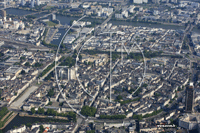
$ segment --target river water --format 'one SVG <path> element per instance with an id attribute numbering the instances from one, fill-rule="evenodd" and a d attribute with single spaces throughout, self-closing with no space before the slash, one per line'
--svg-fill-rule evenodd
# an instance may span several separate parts
<path id="1" fill-rule="evenodd" d="M 44 119 L 31 117 L 20 117 L 18 114 L 3 130 L 2 129 L 3 133 L 4 133 L 8 131 L 9 130 L 14 128 L 14 126 L 17 127 L 21 126 L 22 124 L 33 123 L 40 122 L 44 122 Z"/>
<path id="2" fill-rule="evenodd" d="M 180 26 L 167 25 L 159 24 L 151 24 L 147 23 L 133 22 L 117 21 L 109 21 L 114 25 L 130 25 L 134 26 L 138 27 L 136 26 L 149 27 L 156 28 L 173 29 L 178 29 L 182 30 L 186 27 Z M 30 14 L 34 12 L 32 11 L 28 11 L 20 9 L 10 8 L 5 10 L 7 11 L 7 14 L 18 15 L 20 16 Z M 80 18 L 76 17 L 70 17 L 59 15 L 58 16 L 57 14 L 56 19 L 58 19 L 62 25 L 69 25 L 71 20 L 77 20 Z M 61 35 L 56 38 L 58 39 L 54 39 L 54 40 L 50 42 L 53 44 L 54 44 L 58 45 L 62 37 L 66 31 L 63 29 L 59 29 L 58 33 L 61 33 Z M 98 22 L 102 22 L 105 20 L 99 19 L 92 19 L 84 18 L 83 21 Z M 34 16 L 39 17 L 43 16 L 44 15 L 48 13 L 36 13 L 38 14 L 34 14 Z M 50 18 L 50 17 L 51 16 L 47 17 Z"/>
<path id="3" fill-rule="evenodd" d="M 138 26 L 147 27 L 158 28 L 171 29 L 175 29 L 184 30 L 185 27 L 181 26 L 173 26 L 169 25 L 155 24 L 144 23 L 134 22 L 114 21 L 109 21 L 114 25 L 127 25 Z M 43 122 L 47 120 L 43 118 L 41 118 L 25 117 L 21 117 L 18 115 L 5 127 L 6 128 L 2 131 L 5 132 L 11 129 L 15 126 L 20 126 L 21 124 L 32 123 L 39 122 Z M 33 11 L 25 11 L 25 10 L 9 8 L 10 9 L 6 9 L 7 13 L 7 14 L 16 15 L 22 16 L 25 15 L 33 13 Z M 65 25 L 65 24 L 69 25 L 71 20 L 77 20 L 80 18 L 74 17 L 69 17 L 58 15 L 56 17 L 60 22 L 61 24 Z M 58 33 L 62 33 L 61 34 L 58 38 L 58 39 L 52 41 L 51 43 L 55 44 L 59 44 L 60 41 L 62 37 L 66 31 L 65 29 L 59 29 Z M 96 21 L 102 22 L 104 20 L 92 19 L 83 19 L 91 22 Z M 40 17 L 46 14 L 46 13 L 39 13 L 35 14 L 36 17 Z M 195 33 L 196 32 L 200 33 L 200 30 L 195 29 Z"/>
<path id="4" fill-rule="evenodd" d="M 52 118 L 43 118 L 29 117 L 22 117 L 18 115 L 2 130 L 3 132 L 4 133 L 8 131 L 9 130 L 13 129 L 14 127 L 18 127 L 24 124 L 25 125 L 28 123 L 34 124 L 35 123 L 49 122 L 52 121 Z M 60 120 L 56 119 L 55 121 L 54 119 L 54 122 L 58 121 L 59 122 L 68 122 L 65 120 Z"/>

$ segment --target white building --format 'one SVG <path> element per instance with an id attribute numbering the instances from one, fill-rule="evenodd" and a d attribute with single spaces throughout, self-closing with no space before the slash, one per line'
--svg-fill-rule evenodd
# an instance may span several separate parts
<path id="1" fill-rule="evenodd" d="M 76 77 L 75 68 L 73 67 L 71 68 L 69 68 L 68 71 L 68 80 L 76 79 Z"/>
<path id="2" fill-rule="evenodd" d="M 25 5 L 25 1 L 23 0 L 21 0 L 21 5 L 24 6 Z"/>
<path id="3" fill-rule="evenodd" d="M 123 16 L 127 18 L 128 16 L 128 11 L 126 10 L 125 9 L 122 13 Z"/>
<path id="4" fill-rule="evenodd" d="M 35 0 L 31 0 L 31 4 L 30 7 L 33 8 L 34 6 Z"/>
<path id="5" fill-rule="evenodd" d="M 113 8 L 103 8 L 98 12 L 98 16 L 105 17 L 109 16 L 113 11 Z"/>
<path id="6" fill-rule="evenodd" d="M 70 44 L 76 39 L 75 36 L 71 35 L 67 35 L 64 40 L 63 43 L 66 44 Z"/>
<path id="7" fill-rule="evenodd" d="M 56 20 L 56 15 L 54 14 L 52 14 L 52 20 Z"/>
<path id="8" fill-rule="evenodd" d="M 6 133 L 20 133 L 25 131 L 26 130 L 26 126 L 25 125 L 18 128 L 11 130 L 10 130 Z"/>
<path id="9" fill-rule="evenodd" d="M 140 4 L 144 3 L 148 3 L 148 0 L 133 0 L 133 3 Z"/>
<path id="10" fill-rule="evenodd" d="M 36 5 L 39 6 L 40 5 L 40 1 L 38 0 L 36 0 Z"/>
<path id="11" fill-rule="evenodd" d="M 185 114 L 184 116 L 179 119 L 179 126 L 186 129 L 191 130 L 197 129 L 200 127 L 198 127 L 200 124 L 200 116 L 197 114 Z"/>
<path id="12" fill-rule="evenodd" d="M 143 0 L 133 0 L 133 3 L 140 4 L 144 3 L 143 2 Z"/>

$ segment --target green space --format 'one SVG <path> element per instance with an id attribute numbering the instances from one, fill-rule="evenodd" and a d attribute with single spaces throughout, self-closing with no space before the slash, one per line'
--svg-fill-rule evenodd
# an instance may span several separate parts
<path id="1" fill-rule="evenodd" d="M 92 131 L 86 131 L 86 133 L 95 133 L 95 130 L 90 130 Z"/>
<path id="2" fill-rule="evenodd" d="M 30 66 L 30 64 L 31 63 L 27 62 L 26 61 L 25 66 Z"/>
<path id="3" fill-rule="evenodd" d="M 49 44 L 45 42 L 47 41 L 43 40 L 42 43 L 43 45 L 48 47 L 57 48 L 58 46 L 59 45 L 49 43 Z"/>
<path id="4" fill-rule="evenodd" d="M 35 19 L 37 17 L 33 15 L 27 15 L 26 18 L 29 19 Z"/>
<path id="5" fill-rule="evenodd" d="M 46 43 L 45 39 L 48 31 L 48 28 L 45 28 L 44 34 L 44 38 L 42 42 L 43 45 L 48 47 L 57 48 L 58 46 L 54 44 L 48 43 L 50 44 Z"/>
<path id="6" fill-rule="evenodd" d="M 140 99 L 141 98 L 137 98 L 133 99 L 130 99 L 122 101 L 117 101 L 122 105 L 133 102 L 134 101 L 139 101 Z"/>
<path id="7" fill-rule="evenodd" d="M 1 51 L 0 53 L 0 57 L 4 56 L 4 55 Z"/>
<path id="8" fill-rule="evenodd" d="M 47 122 L 52 123 L 50 122 L 54 123 L 56 122 L 63 123 L 67 123 L 70 121 L 66 120 L 56 119 L 52 118 L 54 119 L 50 118 L 40 118 L 41 121 L 34 121 L 24 124 L 28 127 L 31 128 L 33 124 L 43 122 Z M 40 129 L 44 129 L 42 127 L 44 126 L 40 126 Z M 15 127 L 16 127 L 16 126 L 15 125 Z"/>
<path id="9" fill-rule="evenodd" d="M 146 59 L 147 58 L 161 57 L 165 57 L 178 58 L 182 58 L 182 56 L 180 55 L 164 55 L 162 51 L 155 52 L 151 51 L 144 50 L 143 52 Z M 107 51 L 93 50 L 83 50 L 83 52 L 91 55 L 102 54 L 109 54 L 111 53 Z M 139 60 L 143 59 L 143 57 L 141 53 L 140 52 L 138 53 L 129 53 L 131 54 L 127 55 L 127 59 L 132 59 Z M 112 56 L 113 55 L 115 56 L 112 57 L 117 58 L 115 55 L 116 54 L 118 54 L 118 55 L 122 53 L 120 52 L 112 52 Z M 123 54 L 127 54 L 125 51 Z M 118 57 L 120 57 L 119 55 Z"/>
<path id="10" fill-rule="evenodd" d="M 38 62 L 37 62 L 32 66 L 35 67 L 39 67 L 43 66 L 43 64 Z"/>
<path id="11" fill-rule="evenodd" d="M 63 113 L 59 113 L 53 109 L 47 109 L 46 113 L 43 108 L 39 108 L 37 112 L 35 109 L 36 108 L 31 108 L 31 113 L 34 114 L 41 114 L 49 116 L 58 116 L 67 117 L 69 121 L 74 121 L 75 123 L 76 119 L 76 113 L 71 111 L 69 112 Z"/>
<path id="12" fill-rule="evenodd" d="M 95 107 L 83 106 L 81 110 L 81 114 L 87 116 L 94 116 L 95 114 L 97 109 Z"/>
<path id="13" fill-rule="evenodd" d="M 57 24 L 51 21 L 47 21 L 49 22 L 46 22 L 48 26 L 56 26 Z"/>
<path id="14" fill-rule="evenodd" d="M 7 118 L 2 121 L 2 118 L 9 112 L 7 108 L 8 107 L 2 107 L 2 109 L 0 111 L 0 128 L 4 126 L 5 123 L 10 115 L 7 117 L 5 117 Z"/>
<path id="15" fill-rule="evenodd" d="M 53 71 L 49 73 L 45 78 L 45 80 L 50 80 L 53 76 L 54 78 L 54 72 Z"/>
<path id="16" fill-rule="evenodd" d="M 126 118 L 126 115 L 100 115 L 100 119 L 122 119 Z"/>
<path id="17" fill-rule="evenodd" d="M 1 96 L 2 92 L 1 88 L 0 90 L 0 102 L 2 100 Z"/>
<path id="18" fill-rule="evenodd" d="M 55 7 L 53 6 L 46 6 L 45 9 L 48 10 L 53 9 Z"/>
<path id="19" fill-rule="evenodd" d="M 44 70 L 43 71 L 39 76 L 40 77 L 44 76 L 47 72 L 48 72 L 55 66 L 55 62 L 54 62 L 51 64 Z"/>
<path id="20" fill-rule="evenodd" d="M 59 65 L 64 66 L 69 66 L 69 68 L 70 68 L 75 65 L 76 60 L 75 59 L 76 56 L 71 57 L 69 56 L 65 58 L 63 58 L 65 57 L 61 58 L 61 64 Z M 73 57 L 74 57 L 74 58 L 73 59 Z"/>
<path id="21" fill-rule="evenodd" d="M 55 94 L 54 89 L 55 88 L 53 88 L 49 90 L 47 96 L 51 97 Z"/>
<path id="22" fill-rule="evenodd" d="M 150 114 L 147 114 L 143 116 L 141 115 L 133 115 L 132 118 L 135 119 L 142 120 L 142 118 L 147 118 L 158 114 L 164 110 L 162 109 L 155 111 Z"/>

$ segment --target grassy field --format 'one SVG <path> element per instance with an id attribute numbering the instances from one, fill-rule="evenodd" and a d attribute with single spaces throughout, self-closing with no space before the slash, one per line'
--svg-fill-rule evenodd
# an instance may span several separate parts
<path id="1" fill-rule="evenodd" d="M 46 6 L 45 9 L 48 10 L 55 7 L 51 6 Z"/>
<path id="2" fill-rule="evenodd" d="M 49 22 L 46 22 L 48 26 L 53 26 L 57 25 L 57 24 L 51 21 L 47 21 Z"/>

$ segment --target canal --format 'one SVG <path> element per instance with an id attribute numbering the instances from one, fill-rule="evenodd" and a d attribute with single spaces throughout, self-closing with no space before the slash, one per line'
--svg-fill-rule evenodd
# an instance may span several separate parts
<path id="1" fill-rule="evenodd" d="M 33 123 L 37 123 L 41 122 L 39 123 L 46 122 L 69 122 L 66 120 L 62 120 L 51 118 L 44 118 L 28 117 L 22 117 L 18 115 L 1 131 L 4 133 L 8 131 L 9 130 L 13 129 L 14 127 L 18 127 L 22 125 L 26 125 L 28 123 L 35 124 Z"/>
<path id="2" fill-rule="evenodd" d="M 50 118 L 46 119 L 44 118 L 26 117 L 22 117 L 18 115 L 1 131 L 5 132 L 11 129 L 15 126 L 17 126 L 17 127 L 23 124 L 31 123 L 42 122 L 46 122 L 50 121 Z M 109 21 L 114 25 L 131 25 L 136 27 L 140 26 L 145 27 L 160 28 L 169 29 L 180 30 L 184 30 L 185 27 L 183 26 L 174 26 L 170 25 L 156 24 L 143 23 L 135 22 L 115 21 L 111 21 L 113 20 Z M 22 16 L 25 15 L 33 13 L 33 11 L 28 11 L 20 9 L 8 8 L 10 9 L 6 9 L 7 13 L 7 14 L 16 15 Z M 58 15 L 56 17 L 60 22 L 63 25 L 69 25 L 71 20 L 77 20 L 80 18 L 74 17 L 69 17 Z M 66 31 L 65 29 L 59 29 L 57 39 L 55 39 L 50 43 L 56 44 L 58 45 L 62 37 Z M 95 21 L 103 22 L 103 20 L 94 19 L 90 19 L 86 18 L 87 19 L 82 19 L 84 20 L 92 22 Z M 35 14 L 36 17 L 40 17 L 46 14 L 47 13 L 39 13 Z M 200 33 L 200 30 L 194 29 L 194 31 Z"/>

